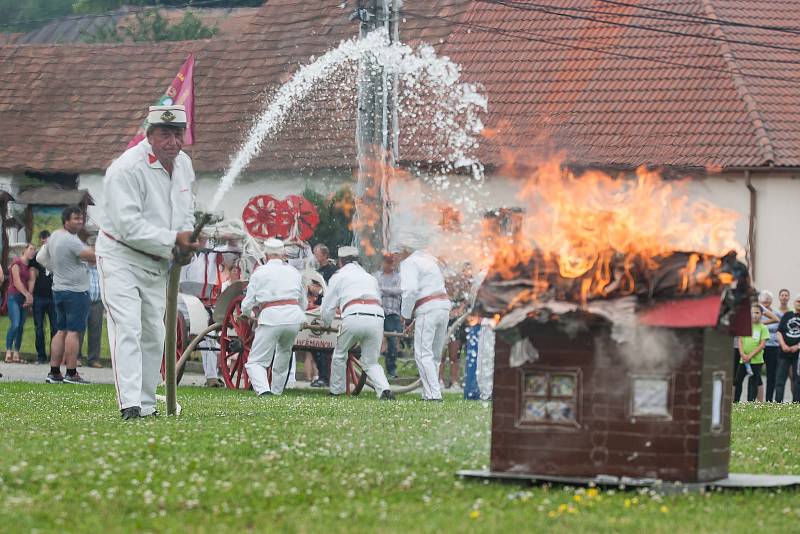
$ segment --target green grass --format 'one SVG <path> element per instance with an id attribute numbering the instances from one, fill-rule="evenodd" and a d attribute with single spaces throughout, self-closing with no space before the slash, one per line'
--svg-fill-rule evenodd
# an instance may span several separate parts
<path id="1" fill-rule="evenodd" d="M 660 497 L 650 492 L 592 491 L 567 487 L 531 487 L 463 481 L 453 476 L 456 469 L 485 467 L 488 462 L 490 410 L 488 405 L 448 398 L 445 403 L 423 403 L 408 395 L 394 403 L 379 403 L 371 396 L 355 399 L 331 399 L 315 391 L 294 392 L 264 401 L 240 392 L 184 388 L 178 391 L 185 414 L 178 418 L 163 417 L 127 423 L 119 421 L 111 386 L 71 387 L 5 383 L 0 388 L 0 531 L 15 532 L 355 532 L 462 532 L 533 532 L 545 529 L 557 532 L 701 532 L 790 531 L 798 525 L 800 502 L 795 491 L 730 491 Z M 734 407 L 733 471 L 763 473 L 800 473 L 800 451 L 797 446 L 800 405 L 741 405 Z"/>

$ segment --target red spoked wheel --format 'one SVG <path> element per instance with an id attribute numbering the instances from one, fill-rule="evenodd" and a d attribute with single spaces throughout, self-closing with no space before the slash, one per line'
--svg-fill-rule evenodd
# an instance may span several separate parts
<path id="1" fill-rule="evenodd" d="M 252 344 L 254 333 L 254 329 L 250 321 L 238 318 L 241 313 L 241 306 L 244 296 L 240 294 L 229 303 L 220 331 L 219 365 L 223 379 L 227 387 L 233 389 L 249 389 L 250 381 L 244 366 L 247 361 Z"/>
<path id="2" fill-rule="evenodd" d="M 188 343 L 188 330 L 185 319 L 182 314 L 178 311 L 176 325 L 176 362 L 180 359 Z M 176 382 L 179 384 L 182 378 L 185 366 L 176 368 Z M 162 353 L 162 360 L 160 369 L 162 380 L 166 379 L 165 361 Z"/>
<path id="3" fill-rule="evenodd" d="M 246 229 L 251 236 L 262 239 L 272 237 L 285 238 L 289 236 L 294 220 L 289 204 L 284 200 L 279 200 L 271 195 L 258 195 L 249 200 L 242 213 L 242 219 Z"/>
<path id="4" fill-rule="evenodd" d="M 314 204 L 301 195 L 290 195 L 285 199 L 289 209 L 297 223 L 297 232 L 300 240 L 306 241 L 312 237 L 315 230 L 319 223 L 319 216 L 316 208 Z"/>

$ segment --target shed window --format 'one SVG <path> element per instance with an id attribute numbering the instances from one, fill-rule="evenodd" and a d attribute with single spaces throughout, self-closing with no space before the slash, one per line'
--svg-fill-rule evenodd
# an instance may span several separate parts
<path id="1" fill-rule="evenodd" d="M 632 376 L 631 402 L 630 411 L 632 417 L 671 418 L 670 396 L 671 376 L 654 377 L 652 376 Z"/>
<path id="2" fill-rule="evenodd" d="M 578 373 L 558 371 L 560 372 L 544 372 L 526 373 L 524 377 L 522 399 L 521 422 L 529 424 L 577 424 Z"/>

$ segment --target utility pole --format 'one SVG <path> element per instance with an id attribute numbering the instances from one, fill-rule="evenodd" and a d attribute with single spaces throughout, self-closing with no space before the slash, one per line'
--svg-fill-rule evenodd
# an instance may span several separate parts
<path id="1" fill-rule="evenodd" d="M 374 269 L 380 265 L 381 254 L 389 245 L 389 181 L 397 159 L 398 129 L 397 104 L 397 73 L 389 73 L 369 55 L 363 58 L 359 66 L 358 97 L 358 112 L 356 130 L 356 139 L 358 155 L 358 181 L 356 189 L 356 220 L 354 226 L 355 239 L 365 259 L 365 266 Z M 372 31 L 385 30 L 391 42 L 397 42 L 399 38 L 399 20 L 396 0 L 360 0 L 353 18 L 358 18 L 360 25 L 360 37 L 364 38 Z"/>

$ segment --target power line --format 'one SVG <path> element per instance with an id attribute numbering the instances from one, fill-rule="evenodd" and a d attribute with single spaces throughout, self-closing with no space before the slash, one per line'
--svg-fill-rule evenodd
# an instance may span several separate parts
<path id="1" fill-rule="evenodd" d="M 791 47 L 752 41 L 739 40 L 667 29 L 610 20 L 605 20 L 596 17 L 565 13 L 554 9 L 566 9 L 562 8 L 553 8 L 539 4 L 515 2 L 508 0 L 476 0 L 481 2 L 519 10 L 537 12 L 577 20 L 583 20 L 608 25 L 654 32 L 684 37 L 689 37 L 733 44 L 758 47 L 800 53 L 800 48 Z M 595 14 L 609 15 L 609 12 L 589 11 Z M 572 11 L 580 11 L 573 8 L 566 8 Z"/>
<path id="2" fill-rule="evenodd" d="M 633 4 L 612 0 L 596 0 L 604 3 L 624 7 L 631 7 L 651 12 L 683 17 L 685 22 L 696 22 L 706 24 L 714 24 L 722 26 L 728 26 L 786 33 L 800 35 L 800 29 L 795 29 L 790 27 L 774 26 L 769 26 L 746 23 L 729 19 L 718 19 L 692 14 L 651 7 L 639 4 Z M 681 19 L 662 19 L 665 20 L 674 20 L 681 21 Z M 626 14 L 619 14 L 625 16 L 629 16 Z"/>
<path id="3" fill-rule="evenodd" d="M 684 54 L 674 53 L 675 48 L 668 45 L 649 44 L 643 45 L 624 44 L 604 45 L 599 45 L 595 47 L 580 46 L 576 49 L 592 50 L 601 53 L 608 53 L 612 50 L 636 50 L 650 51 L 661 50 L 665 52 L 673 52 L 669 57 L 687 59 L 721 58 L 721 53 L 702 53 Z M 507 30 L 466 22 L 454 22 L 459 25 L 468 27 L 472 25 L 476 28 L 485 30 L 492 29 L 498 30 L 496 33 L 512 36 L 513 33 L 524 33 L 538 37 L 544 42 L 555 44 L 559 42 L 585 42 L 587 37 L 555 36 L 544 36 L 528 30 Z M 795 60 L 747 56 L 737 53 L 736 60 L 745 62 L 772 63 L 783 65 L 795 65 L 800 66 L 800 59 Z M 450 23 L 454 23 L 452 19 L 442 16 L 426 15 L 405 10 L 403 13 L 418 18 L 425 18 L 441 20 Z M 632 59 L 652 60 L 653 59 L 643 56 L 628 56 Z M 500 19 L 499 22 L 516 22 L 509 19 Z M 705 36 L 697 35 L 698 39 Z"/>
<path id="4" fill-rule="evenodd" d="M 795 84 L 800 82 L 800 78 L 774 76 L 758 74 L 750 74 L 743 72 L 739 69 L 735 70 L 710 66 L 704 66 L 651 57 L 641 56 L 606 50 L 600 48 L 557 42 L 550 38 L 544 37 L 528 30 L 505 30 L 500 28 L 459 21 L 440 16 L 425 15 L 404 10 L 403 14 L 417 18 L 442 20 L 456 25 L 501 35 L 516 39 L 533 42 L 538 42 L 569 49 L 593 52 L 626 59 L 632 59 L 684 68 L 720 72 L 730 75 L 737 74 L 752 78 L 791 83 Z"/>

